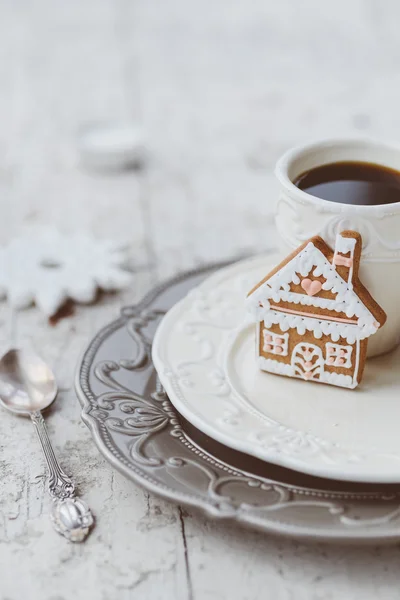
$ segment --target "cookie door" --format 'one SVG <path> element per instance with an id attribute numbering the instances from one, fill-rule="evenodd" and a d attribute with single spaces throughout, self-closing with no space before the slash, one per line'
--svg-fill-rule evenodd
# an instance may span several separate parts
<path id="1" fill-rule="evenodd" d="M 300 343 L 295 346 L 293 351 L 291 363 L 294 371 L 294 376 L 299 377 L 305 380 L 314 380 L 321 381 L 324 367 L 324 362 L 321 348 L 316 345 L 308 343 Z"/>

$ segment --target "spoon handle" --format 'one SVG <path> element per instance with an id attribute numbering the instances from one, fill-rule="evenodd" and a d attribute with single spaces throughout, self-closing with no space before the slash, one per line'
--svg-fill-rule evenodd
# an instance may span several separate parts
<path id="1" fill-rule="evenodd" d="M 83 541 L 93 523 L 93 518 L 90 510 L 86 503 L 75 496 L 75 487 L 72 480 L 63 470 L 59 464 L 50 441 L 44 419 L 40 411 L 36 411 L 31 414 L 31 419 L 34 425 L 45 456 L 49 473 L 48 489 L 53 501 L 53 506 L 51 516 L 55 529 L 61 534 L 71 541 Z"/>
<path id="2" fill-rule="evenodd" d="M 40 412 L 35 412 L 30 416 L 35 426 L 47 463 L 49 474 L 49 478 L 48 487 L 50 495 L 54 498 L 59 499 L 64 499 L 73 496 L 75 490 L 74 485 L 69 476 L 67 476 L 60 466 L 56 457 L 50 441 L 44 419 Z"/>

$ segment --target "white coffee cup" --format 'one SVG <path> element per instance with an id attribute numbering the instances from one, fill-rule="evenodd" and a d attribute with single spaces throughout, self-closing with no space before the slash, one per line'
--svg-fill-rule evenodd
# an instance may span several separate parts
<path id="1" fill-rule="evenodd" d="M 278 161 L 275 172 L 280 184 L 280 192 L 276 209 L 276 225 L 281 241 L 282 253 L 287 254 L 308 239 L 318 234 L 334 248 L 336 235 L 340 231 L 348 229 L 359 231 L 363 239 L 363 248 L 360 269 L 360 279 L 387 314 L 387 321 L 384 327 L 375 335 L 370 338 L 368 346 L 368 356 L 374 356 L 392 350 L 400 341 L 400 202 L 386 205 L 352 205 L 328 201 L 311 195 L 297 187 L 293 183 L 300 174 L 321 165 L 344 161 L 357 161 L 373 163 L 400 170 L 400 145 L 388 144 L 366 139 L 334 139 L 294 148 L 285 153 Z"/>

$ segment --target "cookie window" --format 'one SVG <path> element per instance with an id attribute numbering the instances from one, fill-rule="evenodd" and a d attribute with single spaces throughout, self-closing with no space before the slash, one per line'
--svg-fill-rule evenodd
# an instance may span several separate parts
<path id="1" fill-rule="evenodd" d="M 343 346 L 338 344 L 328 343 L 326 345 L 326 364 L 330 366 L 346 368 L 351 368 L 351 362 L 352 346 Z"/>
<path id="2" fill-rule="evenodd" d="M 264 352 L 268 352 L 277 355 L 284 356 L 288 356 L 288 333 L 282 334 L 275 334 L 267 330 L 263 330 L 263 348 Z"/>

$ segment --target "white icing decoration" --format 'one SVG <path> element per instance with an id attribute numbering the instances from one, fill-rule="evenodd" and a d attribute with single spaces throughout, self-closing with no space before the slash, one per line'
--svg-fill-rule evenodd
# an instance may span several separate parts
<path id="1" fill-rule="evenodd" d="M 349 375 L 340 374 L 335 372 L 331 372 L 323 371 L 321 382 L 330 384 L 342 387 L 353 389 L 357 386 L 358 382 L 355 380 Z"/>
<path id="2" fill-rule="evenodd" d="M 335 249 L 335 253 L 339 252 L 346 255 L 350 251 L 353 255 L 357 240 L 354 238 L 344 237 L 340 234 L 336 235 Z"/>
<path id="3" fill-rule="evenodd" d="M 281 356 L 288 356 L 288 341 L 289 335 L 288 333 L 276 334 L 264 328 L 263 333 L 263 337 L 264 341 L 263 350 L 267 352 Z M 282 348 L 282 352 L 278 352 L 275 350 L 279 347 Z M 272 340 L 266 340 L 266 336 L 271 336 Z M 270 351 L 267 347 L 272 345 L 272 349 Z M 277 340 L 279 339 L 283 340 L 280 344 Z"/>
<path id="4" fill-rule="evenodd" d="M 276 360 L 264 358 L 260 356 L 258 359 L 258 365 L 261 370 L 274 374 L 282 375 L 300 379 L 303 379 L 303 377 L 294 373 L 293 365 L 284 363 Z M 331 373 L 324 371 L 321 374 L 319 379 L 314 379 L 313 382 L 330 384 L 350 389 L 354 389 L 357 385 L 356 379 L 353 380 L 350 375 L 345 375 L 334 372 Z"/>
<path id="5" fill-rule="evenodd" d="M 283 331 L 287 331 L 291 327 L 296 327 L 300 335 L 307 330 L 313 331 L 316 338 L 320 338 L 322 334 L 331 335 L 333 341 L 337 342 L 340 336 L 346 338 L 349 344 L 353 344 L 356 339 L 363 339 L 377 332 L 376 319 L 353 290 L 352 285 L 344 280 L 325 256 L 313 243 L 309 242 L 305 248 L 249 296 L 247 300 L 248 309 L 252 316 L 254 321 L 264 320 L 266 327 L 278 323 Z M 318 317 L 304 317 L 280 313 L 278 317 L 271 307 L 270 302 L 275 303 L 283 301 L 345 313 L 347 318 L 357 317 L 357 325 L 318 320 Z M 290 283 L 300 283 L 298 272 L 304 278 L 312 272 L 315 277 L 323 276 L 326 280 L 322 287 L 336 295 L 336 299 L 327 299 L 296 293 L 290 291 Z"/>
<path id="6" fill-rule="evenodd" d="M 351 368 L 352 364 L 351 362 L 352 346 L 345 346 L 328 342 L 326 344 L 326 353 L 325 362 L 328 366 L 332 367 Z M 334 358 L 334 362 L 329 364 L 328 360 L 330 358 Z M 339 361 L 341 359 L 345 360 L 344 364 L 340 364 Z M 342 357 L 340 354 L 340 351 L 344 351 L 345 353 Z"/>
<path id="7" fill-rule="evenodd" d="M 350 252 L 350 258 L 353 259 L 354 257 L 354 252 L 356 245 L 356 238 L 349 238 L 343 237 L 339 233 L 336 237 L 335 251 L 333 260 L 333 264 L 335 264 L 335 260 L 337 253 L 346 254 Z M 352 290 L 353 286 L 352 282 L 353 276 L 353 265 L 352 263 L 350 268 L 349 268 L 347 280 L 348 285 Z"/>
<path id="8" fill-rule="evenodd" d="M 258 363 L 260 368 L 265 371 L 277 374 L 289 376 L 294 376 L 292 364 L 288 364 L 272 359 L 267 359 L 261 356 L 258 359 Z"/>
<path id="9" fill-rule="evenodd" d="M 299 335 L 303 335 L 307 331 L 312 331 L 316 339 L 320 339 L 324 335 L 330 336 L 333 342 L 338 342 L 340 337 L 344 338 L 349 344 L 353 344 L 357 339 L 362 340 L 372 335 L 375 331 L 371 331 L 371 326 L 367 325 L 360 327 L 355 324 L 351 324 L 325 320 L 312 317 L 306 317 L 298 315 L 285 313 L 279 311 L 271 310 L 265 313 L 264 322 L 266 328 L 270 328 L 274 324 L 278 324 L 283 333 L 292 328 L 296 329 Z"/>
<path id="10" fill-rule="evenodd" d="M 357 382 L 358 377 L 360 358 L 360 342 L 358 339 L 356 343 L 355 358 L 355 366 L 353 376 L 354 387 L 358 384 L 358 380 Z"/>
<path id="11" fill-rule="evenodd" d="M 34 229 L 26 232 L 23 236 L 14 238 L 6 245 L 0 248 L 0 299 L 7 295 L 10 306 L 16 309 L 23 309 L 34 303 L 48 317 L 53 316 L 68 298 L 81 303 L 89 303 L 95 300 L 98 288 L 106 290 L 118 290 L 128 286 L 132 281 L 132 275 L 122 268 L 127 264 L 129 257 L 129 246 L 122 240 L 113 241 L 97 239 L 86 233 L 76 231 L 66 235 L 51 227 Z"/>
<path id="12" fill-rule="evenodd" d="M 307 380 L 317 381 L 322 376 L 324 362 L 323 360 L 321 348 L 319 346 L 312 344 L 303 342 L 296 345 L 292 353 L 291 361 L 294 371 L 294 375 Z M 311 362 L 312 366 L 309 366 L 309 362 Z M 318 359 L 314 362 L 314 358 Z"/>

